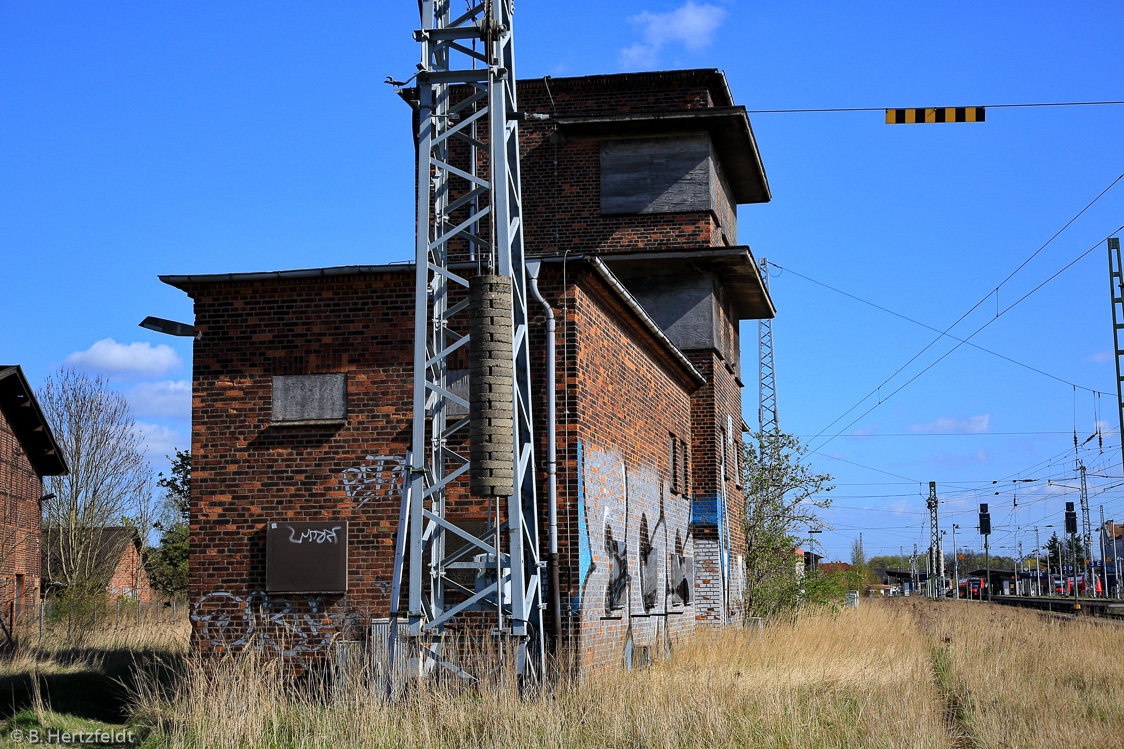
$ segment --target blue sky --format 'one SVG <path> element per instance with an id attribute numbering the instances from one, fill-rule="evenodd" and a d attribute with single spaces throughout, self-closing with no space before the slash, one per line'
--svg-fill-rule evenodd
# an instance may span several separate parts
<path id="1" fill-rule="evenodd" d="M 1124 184 L 1117 184 L 995 293 L 1000 283 L 1124 171 L 1124 106 L 990 109 L 985 124 L 887 126 L 881 112 L 751 115 L 775 199 L 740 209 L 740 240 L 785 270 L 773 269 L 781 428 L 811 438 L 817 467 L 837 476 L 833 530 L 820 537 L 829 557 L 843 557 L 861 529 L 868 555 L 921 544 L 927 481 L 938 481 L 943 525 L 959 522 L 961 542 L 976 546 L 974 503 L 992 502 L 995 547 L 1014 546 L 1016 526 L 1056 523 L 1071 490 L 1048 482 L 1073 476 L 1073 430 L 1082 441 L 1106 423 L 1081 454 L 1095 475 L 1121 477 L 1104 238 L 1124 223 Z M 190 321 L 190 300 L 156 280 L 158 274 L 265 270 L 405 260 L 412 254 L 412 153 L 408 110 L 382 79 L 409 77 L 417 60 L 415 3 L 5 3 L 0 3 L 0 236 L 5 262 L 0 360 L 23 365 L 34 385 L 63 362 L 106 374 L 131 401 L 150 439 L 153 461 L 189 439 L 190 344 L 137 328 L 146 314 Z M 1119 3 L 915 3 L 675 2 L 518 3 L 517 74 L 523 78 L 684 67 L 724 69 L 735 98 L 749 109 L 982 105 L 1124 99 L 1123 9 Z M 808 277 L 942 330 L 986 297 L 951 333 L 965 337 L 1097 243 L 1092 253 L 988 325 L 971 342 L 1062 379 L 1064 383 L 964 345 L 892 396 L 892 392 L 954 346 L 947 338 L 936 344 L 845 419 L 828 426 L 933 340 L 933 332 L 808 281 Z M 1112 478 L 1090 478 L 1091 504 L 1124 521 L 1124 494 Z M 745 324 L 746 421 L 756 424 L 755 324 Z"/>

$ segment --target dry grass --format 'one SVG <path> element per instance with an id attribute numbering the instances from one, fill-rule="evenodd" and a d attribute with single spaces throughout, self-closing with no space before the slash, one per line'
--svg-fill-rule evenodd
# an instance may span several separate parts
<path id="1" fill-rule="evenodd" d="M 1096 620 L 1051 619 L 1027 610 L 964 603 L 944 602 L 919 609 L 919 621 L 933 639 L 937 675 L 957 712 L 957 721 L 968 743 L 986 747 L 1120 747 L 1124 736 L 1124 626 Z"/>
<path id="2" fill-rule="evenodd" d="M 41 638 L 34 627 L 18 632 L 15 647 L 0 657 L 0 677 L 9 677 L 33 673 L 70 673 L 86 670 L 100 670 L 108 658 L 123 657 L 132 658 L 135 654 L 148 653 L 170 658 L 187 656 L 191 626 L 185 613 L 181 614 L 173 621 L 171 617 L 144 619 L 139 623 L 127 621 L 119 625 L 112 624 L 68 632 L 65 624 L 46 625 Z"/>
<path id="3" fill-rule="evenodd" d="M 145 745 L 176 747 L 319 746 L 412 747 L 699 747 L 722 746 L 819 747 L 1119 747 L 1124 731 L 1124 627 L 1107 623 L 1048 619 L 1029 611 L 980 604 L 900 600 L 863 603 L 858 611 L 807 613 L 791 621 L 771 623 L 760 637 L 756 631 L 703 631 L 676 649 L 671 659 L 639 672 L 616 671 L 524 696 L 495 682 L 471 689 L 446 683 L 410 690 L 397 704 L 388 704 L 364 688 L 332 695 L 324 684 L 285 678 L 277 662 L 250 651 L 202 666 L 187 654 L 188 628 L 184 620 L 102 629 L 85 634 L 79 646 L 56 629 L 37 647 L 23 647 L 0 661 L 0 686 L 27 685 L 26 709 L 8 721 L 8 726 L 63 725 L 90 718 L 119 726 L 127 717 L 110 714 L 130 699 L 133 727 L 151 733 Z M 122 692 L 99 713 L 91 706 L 112 687 Z"/>
<path id="4" fill-rule="evenodd" d="M 364 691 L 324 701 L 309 687 L 285 688 L 276 664 L 249 654 L 223 661 L 207 671 L 194 664 L 173 695 L 164 700 L 155 689 L 142 689 L 137 696 L 138 717 L 158 729 L 161 746 L 269 746 L 644 747 L 773 746 L 777 747 L 948 746 L 940 696 L 930 677 L 929 644 L 908 612 L 885 606 L 865 606 L 858 612 L 807 615 L 791 623 L 768 627 L 763 643 L 754 632 L 706 632 L 678 650 L 671 660 L 638 672 L 612 672 L 546 693 L 521 697 L 492 685 L 465 691 L 448 686 L 410 692 L 399 704 L 384 704 Z"/>
<path id="5" fill-rule="evenodd" d="M 185 615 L 172 622 L 169 616 L 153 618 L 100 624 L 98 628 L 86 630 L 46 623 L 40 638 L 37 625 L 21 631 L 14 647 L 0 654 L 0 719 L 0 744 L 6 734 L 4 728 L 35 728 L 121 724 L 129 717 L 129 693 L 134 689 L 138 672 L 147 672 L 149 682 L 171 680 L 187 654 L 190 628 Z"/>

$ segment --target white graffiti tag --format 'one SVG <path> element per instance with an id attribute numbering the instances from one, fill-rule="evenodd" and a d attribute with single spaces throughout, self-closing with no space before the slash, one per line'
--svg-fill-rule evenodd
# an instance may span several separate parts
<path id="1" fill-rule="evenodd" d="M 201 597 L 193 606 L 190 617 L 195 626 L 197 640 L 212 648 L 222 649 L 248 647 L 260 652 L 269 652 L 292 658 L 308 654 L 327 653 L 333 640 L 350 627 L 358 626 L 362 619 L 356 612 L 338 609 L 329 613 L 326 601 L 321 596 L 272 597 L 262 591 L 254 591 L 244 597 L 222 591 L 215 591 Z"/>
<path id="2" fill-rule="evenodd" d="M 335 544 L 337 541 L 337 531 L 343 526 L 334 526 L 329 529 L 310 529 L 303 531 L 299 537 L 295 535 L 295 531 L 290 525 L 289 530 L 290 535 L 289 542 L 296 544 L 302 544 L 306 542 L 321 544 L 328 542 Z"/>
<path id="3" fill-rule="evenodd" d="M 400 485 L 405 462 L 402 458 L 388 455 L 368 455 L 359 465 L 343 471 L 341 478 L 346 494 L 350 500 L 356 502 L 357 509 L 378 496 L 387 496 Z"/>

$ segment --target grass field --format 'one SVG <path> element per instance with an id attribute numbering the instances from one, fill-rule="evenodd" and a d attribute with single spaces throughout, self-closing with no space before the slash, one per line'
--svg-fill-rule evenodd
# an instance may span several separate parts
<path id="1" fill-rule="evenodd" d="M 608 673 L 520 696 L 494 682 L 472 690 L 446 685 L 409 691 L 398 704 L 384 704 L 363 688 L 331 695 L 307 682 L 287 683 L 276 663 L 248 653 L 204 668 L 185 655 L 186 633 L 182 623 L 131 635 L 147 666 L 135 666 L 123 709 L 146 746 L 187 747 L 328 746 L 571 747 L 1119 747 L 1124 733 L 1124 627 L 1097 622 L 1048 619 L 1033 612 L 974 603 L 901 600 L 862 602 L 860 610 L 808 612 L 790 621 L 770 623 L 763 631 L 707 631 L 675 649 L 671 658 L 642 671 Z M 65 650 L 21 654 L 0 665 L 0 674 L 11 675 L 39 668 L 65 673 L 78 662 L 97 667 L 96 655 L 77 660 Z M 38 711 L 26 709 L 9 718 L 0 740 L 14 727 L 90 718 L 65 711 L 43 693 Z M 172 670 L 156 674 L 151 666 L 156 653 Z"/>

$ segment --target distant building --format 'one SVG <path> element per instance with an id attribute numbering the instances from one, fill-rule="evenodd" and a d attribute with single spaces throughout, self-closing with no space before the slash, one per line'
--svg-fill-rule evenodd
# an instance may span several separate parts
<path id="1" fill-rule="evenodd" d="M 4 608 L 0 615 L 18 615 L 25 605 L 38 599 L 40 584 L 41 519 L 40 502 L 44 492 L 43 477 L 68 473 L 66 463 L 20 366 L 0 366 L 0 595 Z"/>
<path id="2" fill-rule="evenodd" d="M 108 527 L 83 531 L 82 543 L 88 543 L 94 560 L 93 582 L 111 598 L 125 598 L 146 602 L 154 599 L 154 590 L 143 560 L 143 547 L 138 530 L 132 527 Z M 50 580 L 52 571 L 59 569 L 62 552 L 66 545 L 66 536 L 61 536 L 57 530 L 49 529 L 44 532 L 43 558 L 44 590 L 63 588 L 62 582 Z"/>
<path id="3" fill-rule="evenodd" d="M 802 576 L 807 571 L 820 570 L 820 562 L 823 557 L 810 551 L 799 548 L 795 548 L 793 553 L 797 556 L 796 567 L 797 576 Z"/>
<path id="4" fill-rule="evenodd" d="M 849 571 L 851 567 L 850 563 L 840 562 L 827 562 L 819 564 L 818 568 L 821 573 L 825 575 L 829 575 L 837 573 Z"/>

